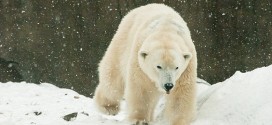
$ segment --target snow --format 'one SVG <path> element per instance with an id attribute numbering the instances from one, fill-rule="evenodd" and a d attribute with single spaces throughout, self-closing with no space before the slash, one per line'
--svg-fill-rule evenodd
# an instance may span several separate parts
<path id="1" fill-rule="evenodd" d="M 193 125 L 205 125 L 204 122 L 208 125 L 262 125 L 272 125 L 272 78 L 271 76 L 272 72 L 272 66 L 260 68 L 250 72 L 245 73 L 237 72 L 230 78 L 225 81 L 221 83 L 218 83 L 212 86 L 199 98 L 203 103 L 199 105 L 199 110 L 197 120 Z"/>
<path id="2" fill-rule="evenodd" d="M 51 84 L 45 83 L 38 85 L 30 83 L 10 83 L 0 83 L 0 125 L 128 125 L 129 123 L 125 120 L 126 116 L 125 109 L 125 102 L 122 102 L 121 112 L 115 116 L 110 116 L 99 113 L 95 107 L 92 99 L 81 95 L 69 89 L 59 88 Z M 272 64 L 271 66 L 259 68 L 245 73 L 237 72 L 230 78 L 220 83 L 215 84 L 211 86 L 204 81 L 198 81 L 198 112 L 195 120 L 192 125 L 272 125 L 272 80 L 271 76 L 272 72 Z M 166 125 L 159 121 L 159 115 L 163 106 L 163 97 L 156 109 L 156 125 Z M 72 113 L 77 113 L 77 116 L 69 121 L 64 120 L 63 117 Z"/>

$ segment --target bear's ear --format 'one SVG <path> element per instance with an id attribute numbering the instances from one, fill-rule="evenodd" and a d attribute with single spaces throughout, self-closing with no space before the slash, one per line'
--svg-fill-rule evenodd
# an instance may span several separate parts
<path id="1" fill-rule="evenodd" d="M 191 59 L 192 55 L 192 54 L 188 52 L 184 52 L 183 55 L 183 57 L 187 60 Z"/>
<path id="2" fill-rule="evenodd" d="M 141 57 L 145 59 L 148 54 L 146 51 L 141 51 L 140 54 Z"/>

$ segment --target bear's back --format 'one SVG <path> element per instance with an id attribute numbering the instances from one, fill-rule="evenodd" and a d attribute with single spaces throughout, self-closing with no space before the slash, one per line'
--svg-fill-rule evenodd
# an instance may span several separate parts
<path id="1" fill-rule="evenodd" d="M 117 43 L 113 43 L 119 46 L 117 47 L 121 47 L 120 50 L 122 50 L 122 54 L 127 47 L 130 48 L 127 50 L 131 50 L 130 46 L 133 46 L 133 42 L 143 42 L 143 38 L 144 39 L 148 36 L 152 29 L 154 27 L 159 23 L 160 23 L 164 21 L 171 21 L 176 22 L 183 27 L 187 28 L 187 26 L 185 22 L 177 12 L 171 8 L 163 4 L 159 4 L 153 3 L 155 4 L 150 4 L 131 10 L 122 20 L 114 37 L 118 38 L 117 40 L 113 40 L 116 38 L 113 38 L 112 42 L 119 42 Z M 137 43 L 140 44 L 142 43 Z"/>

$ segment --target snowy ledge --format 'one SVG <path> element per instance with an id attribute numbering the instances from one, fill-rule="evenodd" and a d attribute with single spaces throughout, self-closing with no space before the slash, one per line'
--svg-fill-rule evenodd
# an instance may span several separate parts
<path id="1" fill-rule="evenodd" d="M 116 116 L 109 116 L 99 113 L 94 106 L 93 100 L 68 89 L 62 89 L 50 84 L 46 83 L 39 85 L 28 83 L 0 83 L 0 125 L 125 125 L 129 124 L 125 120 L 124 103 L 123 106 L 123 110 Z M 198 86 L 198 113 L 196 119 L 191 125 L 272 125 L 272 76 L 272 65 L 270 66 L 256 69 L 250 72 L 245 73 L 237 72 L 230 78 L 220 83 L 210 86 L 203 81 L 199 81 Z M 157 121 L 156 125 L 166 125 Z M 71 118 L 66 119 L 68 114 L 70 114 Z M 160 113 L 159 108 L 158 107 L 156 113 Z"/>

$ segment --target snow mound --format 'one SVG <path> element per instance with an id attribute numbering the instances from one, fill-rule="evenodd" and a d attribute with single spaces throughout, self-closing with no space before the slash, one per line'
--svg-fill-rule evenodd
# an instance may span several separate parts
<path id="1" fill-rule="evenodd" d="M 250 72 L 244 73 L 237 71 L 232 77 L 228 79 L 223 82 L 216 84 L 207 89 L 199 99 L 199 103 L 197 119 L 193 125 L 255 125 L 272 125 L 272 91 L 272 64 L 271 66 L 262 68 L 256 69 Z"/>
<path id="2" fill-rule="evenodd" d="M 28 83 L 0 83 L 0 125 L 125 125 L 130 124 L 124 119 L 126 118 L 125 107 L 125 102 L 122 103 L 121 111 L 118 115 L 114 116 L 103 115 L 97 111 L 91 98 L 88 98 L 68 89 L 62 89 L 48 83 L 44 83 L 39 85 Z M 205 81 L 198 79 L 198 113 L 196 119 L 191 125 L 264 125 L 272 125 L 271 115 L 272 117 L 272 76 L 272 66 L 260 68 L 250 72 L 245 73 L 237 72 L 230 78 L 223 82 L 212 85 L 210 85 Z M 157 106 L 156 111 L 156 116 L 158 116 L 163 106 L 163 98 L 162 103 Z M 158 121 L 153 123 L 157 125 L 166 125 L 163 123 L 159 122 L 159 119 L 156 117 Z"/>
<path id="3" fill-rule="evenodd" d="M 83 112 L 88 112 L 93 107 L 89 104 L 92 104 L 92 100 L 81 95 L 71 90 L 67 89 L 61 89 L 53 85 L 45 83 L 39 85 L 27 83 L 13 83 L 4 83 L 0 84 L 0 125 L 51 125 L 61 125 L 67 123 L 61 118 L 67 114 L 75 112 L 79 112 L 78 119 L 82 119 L 87 118 L 87 115 L 84 115 Z"/>

